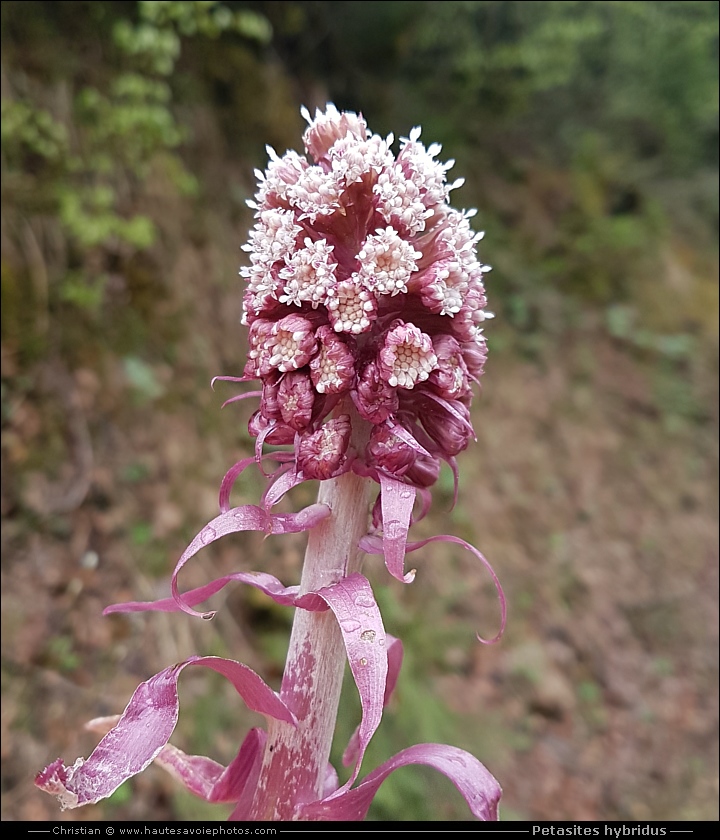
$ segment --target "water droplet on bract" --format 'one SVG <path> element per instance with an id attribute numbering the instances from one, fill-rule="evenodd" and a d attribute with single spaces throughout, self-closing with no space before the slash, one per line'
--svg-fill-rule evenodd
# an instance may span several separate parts
<path id="1" fill-rule="evenodd" d="M 402 523 L 398 520 L 392 520 L 384 521 L 383 528 L 384 534 L 387 538 L 392 539 L 401 538 L 405 532 L 405 529 Z"/>
<path id="2" fill-rule="evenodd" d="M 365 594 L 360 594 L 355 597 L 354 602 L 356 606 L 363 608 L 372 608 L 375 604 L 374 600 L 371 595 Z"/>
<path id="3" fill-rule="evenodd" d="M 200 534 L 200 539 L 202 543 L 206 545 L 216 539 L 217 535 L 215 529 L 210 526 L 206 526 Z"/>
<path id="4" fill-rule="evenodd" d="M 399 492 L 400 497 L 404 499 L 408 499 L 414 497 L 415 493 L 413 489 L 406 485 L 404 485 Z"/>
<path id="5" fill-rule="evenodd" d="M 385 639 L 386 638 L 382 637 L 378 640 L 378 642 L 380 646 L 384 646 L 385 644 Z"/>
<path id="6" fill-rule="evenodd" d="M 369 629 L 362 632 L 360 637 L 362 641 L 370 642 L 375 641 L 376 631 Z"/>
<path id="7" fill-rule="evenodd" d="M 367 659 L 363 657 L 358 662 L 359 665 L 361 666 L 365 666 L 368 664 L 368 660 Z"/>
<path id="8" fill-rule="evenodd" d="M 343 632 L 350 633 L 356 630 L 360 627 L 360 622 L 354 619 L 345 619 L 339 622 Z"/>

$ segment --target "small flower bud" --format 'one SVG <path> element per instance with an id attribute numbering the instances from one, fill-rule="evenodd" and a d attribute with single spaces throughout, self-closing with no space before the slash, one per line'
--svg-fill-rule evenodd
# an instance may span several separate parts
<path id="1" fill-rule="evenodd" d="M 453 409 L 464 418 L 464 422 L 433 401 L 426 398 L 421 403 L 421 408 L 418 413 L 423 426 L 444 456 L 454 456 L 466 448 L 472 436 L 472 429 L 468 408 L 462 403 L 454 400 L 451 404 Z"/>
<path id="2" fill-rule="evenodd" d="M 349 134 L 359 141 L 364 141 L 369 134 L 366 123 L 362 117 L 352 112 L 338 112 L 334 105 L 329 103 L 324 114 L 318 109 L 314 119 L 311 118 L 307 109 L 303 108 L 301 112 L 309 124 L 309 128 L 305 132 L 303 139 L 306 151 L 318 162 L 327 156 L 328 152 L 335 142 L 344 138 Z"/>
<path id="3" fill-rule="evenodd" d="M 315 392 L 309 377 L 306 373 L 298 372 L 292 372 L 284 375 L 278 387 L 277 398 L 280 413 L 284 422 L 293 429 L 299 432 L 307 428 L 310 423 L 315 399 Z"/>
<path id="4" fill-rule="evenodd" d="M 270 335 L 264 343 L 264 353 L 260 369 L 263 373 L 274 368 L 282 372 L 297 370 L 308 363 L 317 349 L 313 328 L 310 322 L 301 315 L 292 314 L 285 317 L 274 324 Z"/>
<path id="5" fill-rule="evenodd" d="M 464 304 L 455 321 L 455 331 L 460 341 L 476 341 L 481 334 L 486 317 L 485 310 L 486 300 L 482 288 L 470 286 L 464 296 Z"/>
<path id="6" fill-rule="evenodd" d="M 305 479 L 314 479 L 323 480 L 336 476 L 342 472 L 347 460 L 347 452 L 351 431 L 350 419 L 348 415 L 343 415 L 330 420 L 317 431 L 302 435 L 297 446 L 297 466 Z"/>
<path id="7" fill-rule="evenodd" d="M 282 416 L 278 398 L 279 383 L 272 377 L 268 377 L 263 382 L 260 410 L 261 414 L 268 420 L 281 420 Z"/>
<path id="8" fill-rule="evenodd" d="M 353 398 L 359 414 L 364 419 L 376 424 L 382 423 L 390 417 L 394 416 L 398 408 L 398 394 L 396 389 L 392 387 L 381 377 L 376 362 L 370 362 L 364 369 L 361 375 L 356 389 L 353 393 Z"/>
<path id="9" fill-rule="evenodd" d="M 437 359 L 437 368 L 433 370 L 428 379 L 428 383 L 432 385 L 440 396 L 448 400 L 454 400 L 467 395 L 470 391 L 468 372 L 459 343 L 452 336 L 444 334 L 433 337 L 433 346 Z"/>
<path id="10" fill-rule="evenodd" d="M 374 234 L 367 237 L 357 257 L 360 264 L 359 277 L 362 284 L 377 294 L 394 296 L 401 292 L 406 293 L 411 274 L 418 269 L 416 260 L 423 256 L 408 241 L 400 237 L 391 225 L 381 229 Z"/>
<path id="11" fill-rule="evenodd" d="M 402 477 L 417 458 L 418 453 L 398 437 L 393 432 L 386 424 L 373 427 L 365 454 L 367 464 L 375 467 L 395 477 Z"/>
<path id="12" fill-rule="evenodd" d="M 285 267 L 279 271 L 279 278 L 285 283 L 283 293 L 279 297 L 280 303 L 291 303 L 299 307 L 304 302 L 309 302 L 314 309 L 326 301 L 328 294 L 336 285 L 335 264 L 332 259 L 333 246 L 329 245 L 324 238 L 313 242 L 309 237 L 304 240 L 305 247 L 285 256 Z"/>
<path id="13" fill-rule="evenodd" d="M 273 420 L 269 420 L 258 410 L 251 417 L 248 423 L 248 429 L 249 433 L 252 437 L 256 437 L 270 428 L 264 439 L 269 445 L 280 445 L 293 444 L 295 437 L 295 431 L 284 423 Z"/>
<path id="14" fill-rule="evenodd" d="M 249 206 L 276 208 L 287 206 L 287 194 L 290 187 L 296 183 L 308 166 L 307 160 L 293 151 L 286 152 L 281 159 L 273 148 L 268 146 L 267 150 L 270 158 L 270 162 L 266 173 L 256 172 L 259 179 L 259 189 L 256 195 L 257 202 Z"/>
<path id="15" fill-rule="evenodd" d="M 470 376 L 477 380 L 482 375 L 487 355 L 487 346 L 486 341 L 483 335 L 479 334 L 474 341 L 469 342 L 462 344 L 463 357 Z"/>
<path id="16" fill-rule="evenodd" d="M 248 358 L 244 372 L 245 377 L 256 378 L 265 376 L 271 372 L 272 368 L 267 350 L 267 344 L 271 340 L 274 326 L 272 322 L 258 317 L 252 324 L 249 331 L 248 340 L 249 345 Z"/>
<path id="17" fill-rule="evenodd" d="M 349 389 L 355 381 L 355 358 L 343 339 L 338 336 L 329 326 L 321 326 L 316 332 L 316 338 L 320 346 L 319 351 L 310 364 L 312 382 L 319 393 L 324 394 L 340 393 Z"/>
<path id="18" fill-rule="evenodd" d="M 440 462 L 436 459 L 419 454 L 415 461 L 410 467 L 405 475 L 406 482 L 418 487 L 430 487 L 437 481 L 440 471 Z"/>
<path id="19" fill-rule="evenodd" d="M 443 164 L 433 159 L 441 150 L 440 144 L 433 144 L 426 150 L 423 144 L 419 142 L 420 128 L 413 128 L 409 138 L 401 138 L 401 149 L 397 161 L 407 178 L 418 188 L 426 206 L 430 207 L 446 200 L 449 192 L 455 185 L 446 185 L 446 173 L 454 164 L 453 159 Z"/>

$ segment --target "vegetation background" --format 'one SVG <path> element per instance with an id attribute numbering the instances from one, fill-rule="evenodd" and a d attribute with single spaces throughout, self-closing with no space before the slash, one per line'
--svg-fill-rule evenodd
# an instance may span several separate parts
<path id="1" fill-rule="evenodd" d="M 368 770 L 401 748 L 422 741 L 451 742 L 477 753 L 504 785 L 504 819 L 717 819 L 718 283 L 718 3 L 701 1 L 477 2 L 24 2 L 2 2 L 2 819 L 224 819 L 228 808 L 197 803 L 154 766 L 100 805 L 60 814 L 53 799 L 33 789 L 33 775 L 52 759 L 88 755 L 97 739 L 82 729 L 91 717 L 120 712 L 138 682 L 191 653 L 222 654 L 245 661 L 277 686 L 292 615 L 241 586 L 229 591 L 210 625 L 180 616 L 100 617 L 106 604 L 166 592 L 171 568 L 187 542 L 216 511 L 216 491 L 226 468 L 251 451 L 245 403 L 219 411 L 227 387 L 208 388 L 213 374 L 239 374 L 246 350 L 238 269 L 252 216 L 246 206 L 269 142 L 280 152 L 301 146 L 300 104 L 361 110 L 374 132 L 406 135 L 418 123 L 468 181 L 452 203 L 479 209 L 491 307 L 498 315 L 488 330 L 490 359 L 473 415 L 479 441 L 460 457 L 460 502 L 451 513 L 452 478 L 444 473 L 421 534 L 454 532 L 481 548 L 493 563 L 509 595 L 509 627 L 500 645 L 478 645 L 474 632 L 495 633 L 499 613 L 487 575 L 460 549 L 436 545 L 416 555 L 417 581 L 407 588 L 390 580 L 376 558 L 367 561 L 389 631 L 405 640 L 406 660 L 398 691 L 365 762 Z M 252 719 L 222 682 L 189 673 L 183 677 L 178 746 L 228 761 Z M 369 816 L 377 820 L 466 820 L 465 803 L 444 778 L 409 767 L 385 782 Z M 298 580 L 303 539 L 238 535 L 205 552 L 183 578 L 187 586 L 233 569 L 266 569 L 290 583 Z M 357 720 L 357 698 L 349 685 L 339 724 L 338 753 Z M 258 481 L 249 477 L 240 482 L 236 503 L 257 501 Z M 310 502 L 315 490 L 300 489 L 291 504 Z"/>

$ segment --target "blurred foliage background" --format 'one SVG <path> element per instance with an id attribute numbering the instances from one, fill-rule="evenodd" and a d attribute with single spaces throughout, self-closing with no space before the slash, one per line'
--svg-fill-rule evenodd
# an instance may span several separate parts
<path id="1" fill-rule="evenodd" d="M 180 617 L 100 618 L 106 603 L 164 592 L 175 557 L 215 509 L 214 495 L 225 468 L 252 449 L 243 408 L 223 411 L 208 385 L 211 375 L 239 373 L 245 352 L 238 267 L 252 217 L 244 202 L 255 192 L 253 168 L 266 166 L 266 142 L 281 151 L 301 146 L 300 104 L 362 111 L 373 132 L 405 135 L 418 123 L 467 180 L 453 204 L 478 208 L 486 261 L 494 266 L 487 292 L 498 317 L 489 330 L 491 358 L 474 414 L 479 443 L 462 456 L 460 503 L 451 514 L 452 478 L 444 475 L 426 531 L 459 533 L 489 554 L 510 596 L 510 629 L 495 649 L 476 644 L 474 632 L 489 632 L 496 610 L 486 578 L 461 554 L 442 548 L 419 559 L 417 583 L 401 589 L 370 567 L 388 629 L 406 642 L 406 665 L 397 696 L 365 762 L 367 770 L 413 741 L 446 741 L 473 750 L 503 783 L 507 819 L 717 819 L 717 685 L 718 5 L 704 0 L 400 2 L 11 2 L 2 2 L 2 345 L 3 817 L 7 819 L 221 819 L 227 811 L 195 804 L 154 768 L 122 788 L 106 805 L 58 815 L 54 802 L 31 787 L 34 773 L 60 753 L 66 761 L 93 748 L 82 722 L 121 710 L 138 681 L 193 652 L 231 655 L 279 683 L 291 616 L 248 592 L 227 595 L 225 617 L 200 628 Z M 187 675 L 178 743 L 228 761 L 251 718 L 217 682 Z M 468 811 L 450 784 L 410 768 L 385 783 L 370 814 L 374 820 L 465 819 Z M 268 568 L 290 583 L 297 579 L 302 540 L 262 543 L 249 534 L 226 542 L 197 563 L 197 580 L 218 569 Z M 339 723 L 338 756 L 358 717 L 352 687 Z M 256 501 L 257 485 L 246 480 L 237 501 Z M 300 488 L 296 504 L 313 497 Z"/>

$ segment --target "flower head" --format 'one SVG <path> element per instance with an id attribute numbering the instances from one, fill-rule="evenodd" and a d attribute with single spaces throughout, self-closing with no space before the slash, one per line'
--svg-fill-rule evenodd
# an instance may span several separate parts
<path id="1" fill-rule="evenodd" d="M 324 448 L 338 436 L 331 434 L 314 436 L 336 414 L 353 405 L 361 419 L 373 426 L 372 445 L 338 451 L 332 475 L 351 469 L 377 477 L 382 470 L 421 488 L 438 472 L 429 464 L 454 457 L 473 436 L 468 413 L 471 381 L 481 375 L 486 354 L 482 325 L 487 316 L 483 277 L 489 269 L 478 260 L 475 247 L 482 237 L 469 227 L 474 211 L 462 212 L 449 206 L 449 193 L 463 182 L 446 182 L 451 164 L 437 161 L 440 145 L 423 146 L 418 127 L 401 140 L 397 158 L 391 150 L 393 139 L 371 134 L 362 116 L 330 106 L 313 117 L 303 109 L 308 125 L 303 142 L 311 161 L 291 151 L 280 157 L 271 149 L 268 171 L 258 174 L 259 188 L 252 205 L 257 219 L 245 248 L 251 264 L 240 272 L 247 281 L 243 318 L 250 326 L 250 352 L 245 376 L 276 384 L 283 424 L 303 431 L 303 440 L 322 440 Z M 314 401 L 305 390 L 305 402 L 313 407 L 295 420 L 281 402 L 296 392 L 299 381 L 314 391 Z M 380 457 L 380 450 L 400 433 L 404 442 L 403 469 L 398 471 L 395 458 Z M 264 398 L 259 413 L 272 424 L 281 420 L 274 404 Z M 255 418 L 250 432 L 261 435 L 266 427 Z M 426 423 L 421 414 L 430 404 L 432 411 Z M 284 377 L 293 377 L 293 387 L 283 386 Z"/>
<path id="2" fill-rule="evenodd" d="M 380 373 L 391 387 L 398 387 L 412 390 L 416 384 L 425 381 L 438 364 L 430 338 L 413 325 L 398 321 L 393 324 L 385 338 L 378 356 Z"/>

